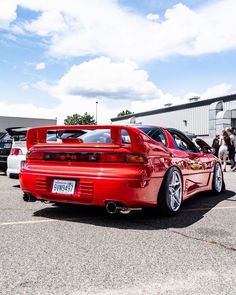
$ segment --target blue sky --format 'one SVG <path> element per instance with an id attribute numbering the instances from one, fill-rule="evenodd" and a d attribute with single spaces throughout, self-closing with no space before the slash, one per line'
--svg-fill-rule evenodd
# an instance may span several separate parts
<path id="1" fill-rule="evenodd" d="M 197 95 L 204 99 L 236 92 L 236 23 L 234 13 L 236 6 L 235 0 L 197 0 L 169 0 L 85 0 L 49 1 L 43 0 L 38 3 L 28 0 L 10 0 L 0 2 L 0 115 L 30 116 L 37 117 L 57 117 L 60 124 L 66 116 L 75 113 L 83 114 L 85 111 L 95 116 L 95 104 L 99 100 L 99 123 L 109 123 L 109 118 L 114 117 L 120 110 L 128 108 L 135 112 L 159 108 L 167 102 L 177 104 L 186 102 L 191 96 Z"/>

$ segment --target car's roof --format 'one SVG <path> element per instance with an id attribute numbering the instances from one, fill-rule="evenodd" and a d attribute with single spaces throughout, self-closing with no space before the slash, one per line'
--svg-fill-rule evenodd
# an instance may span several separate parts
<path id="1" fill-rule="evenodd" d="M 166 129 L 165 127 L 154 125 L 129 125 L 129 126 L 137 128 L 137 129 L 142 128 L 153 128 L 153 129 L 157 128 Z"/>

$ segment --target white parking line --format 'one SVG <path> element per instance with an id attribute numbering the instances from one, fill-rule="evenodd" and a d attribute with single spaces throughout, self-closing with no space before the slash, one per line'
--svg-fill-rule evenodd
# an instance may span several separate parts
<path id="1" fill-rule="evenodd" d="M 46 219 L 44 220 L 34 220 L 22 221 L 10 222 L 6 222 L 0 223 L 0 226 L 9 225 L 27 224 L 39 223 L 54 222 L 58 221 L 59 220 Z"/>
<path id="2" fill-rule="evenodd" d="M 79 218 L 79 217 L 64 219 L 51 219 L 33 220 L 24 221 L 6 222 L 2 222 L 1 221 L 0 226 L 14 225 L 27 224 L 46 223 L 53 222 L 68 221 L 72 221 L 85 219 L 88 217 L 84 216 Z M 213 210 L 232 209 L 236 209 L 236 206 L 227 206 L 223 207 L 222 206 L 213 208 L 209 207 L 204 207 L 198 208 L 184 209 L 180 211 L 182 212 L 193 212 L 202 211 Z"/>
<path id="3" fill-rule="evenodd" d="M 27 224 L 44 223 L 53 222 L 68 221 L 72 221 L 85 219 L 88 217 L 73 217 L 75 218 L 59 219 L 50 219 L 34 220 L 23 221 L 7 222 L 3 222 L 1 223 L 0 221 L 0 226 L 12 225 Z"/>

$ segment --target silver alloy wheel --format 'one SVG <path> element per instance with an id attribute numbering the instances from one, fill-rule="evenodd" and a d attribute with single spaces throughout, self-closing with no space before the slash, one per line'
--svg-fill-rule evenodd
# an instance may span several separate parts
<path id="1" fill-rule="evenodd" d="M 221 167 L 219 163 L 216 163 L 214 176 L 215 180 L 214 182 L 215 184 L 215 189 L 217 192 L 221 192 L 223 183 L 223 177 Z"/>
<path id="2" fill-rule="evenodd" d="M 171 176 L 170 182 L 169 185 L 169 203 L 171 210 L 176 211 L 179 209 L 182 201 L 182 182 L 180 174 L 176 171 L 174 171 Z"/>

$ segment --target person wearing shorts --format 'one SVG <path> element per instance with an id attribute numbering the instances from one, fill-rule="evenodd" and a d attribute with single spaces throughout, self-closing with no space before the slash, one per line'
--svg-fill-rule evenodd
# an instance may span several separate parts
<path id="1" fill-rule="evenodd" d="M 226 167 L 227 161 L 229 154 L 228 148 L 230 144 L 230 138 L 228 134 L 225 130 L 223 130 L 221 136 L 220 134 L 219 142 L 220 146 L 219 151 L 219 157 L 222 163 L 222 169 L 225 173 L 226 171 Z"/>

